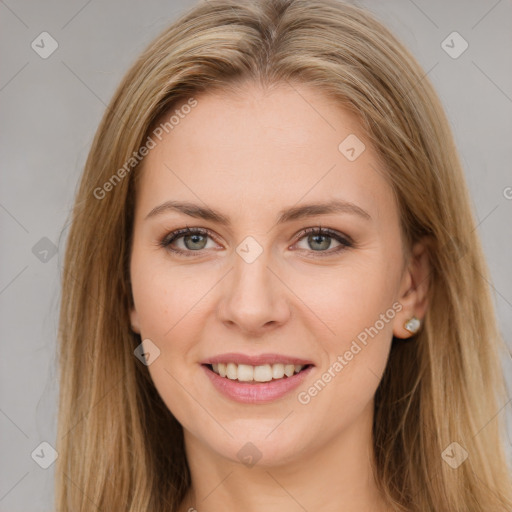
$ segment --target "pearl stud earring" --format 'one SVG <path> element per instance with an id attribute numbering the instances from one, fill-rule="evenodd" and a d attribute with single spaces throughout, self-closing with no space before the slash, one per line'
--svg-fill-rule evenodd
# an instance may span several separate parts
<path id="1" fill-rule="evenodd" d="M 420 327 L 421 323 L 421 321 L 416 317 L 414 316 L 404 323 L 404 328 L 413 334 L 417 333 Z"/>

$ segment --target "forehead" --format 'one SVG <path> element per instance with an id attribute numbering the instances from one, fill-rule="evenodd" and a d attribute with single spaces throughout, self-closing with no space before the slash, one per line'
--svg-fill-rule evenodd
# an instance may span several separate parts
<path id="1" fill-rule="evenodd" d="M 160 201 L 175 199 L 203 200 L 242 213 L 255 208 L 262 212 L 266 205 L 275 209 L 304 200 L 346 199 L 379 216 L 379 209 L 393 206 L 392 192 L 377 163 L 377 159 L 356 118 L 324 93 L 310 86 L 284 85 L 266 91 L 256 84 L 247 84 L 237 93 L 218 92 L 195 95 L 196 105 L 192 108 L 182 109 L 184 103 L 178 104 L 159 120 L 164 123 L 174 114 L 172 127 L 161 135 L 161 141 L 155 139 L 156 145 L 144 159 L 137 202 L 150 208 Z"/>
<path id="2" fill-rule="evenodd" d="M 362 139 L 362 131 L 355 116 L 344 110 L 321 91 L 306 85 L 280 85 L 270 89 L 263 89 L 258 84 L 248 83 L 235 92 L 221 91 L 194 96 L 197 102 L 195 107 L 187 110 L 187 114 L 178 115 L 186 102 L 179 103 L 160 119 L 161 124 L 173 117 L 175 124 L 163 138 L 170 149 L 179 146 L 182 154 L 189 153 L 188 159 L 200 163 L 208 154 L 223 158 L 216 166 L 228 165 L 230 158 L 239 162 L 244 159 L 246 167 L 251 165 L 251 157 L 256 157 L 258 163 L 268 155 L 275 162 L 277 158 L 286 160 L 306 158 L 313 162 L 319 153 L 338 157 L 338 146 L 344 136 L 357 133 Z M 152 159 L 158 151 L 150 155 L 148 160 Z M 197 152 L 198 144 L 202 150 Z"/>

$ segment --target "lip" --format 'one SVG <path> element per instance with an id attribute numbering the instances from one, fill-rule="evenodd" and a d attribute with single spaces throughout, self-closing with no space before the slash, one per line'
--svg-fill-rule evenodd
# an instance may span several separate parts
<path id="1" fill-rule="evenodd" d="M 261 383 L 241 383 L 237 381 L 222 377 L 214 372 L 206 365 L 211 363 L 204 363 L 201 366 L 217 391 L 236 402 L 248 404 L 261 404 L 268 403 L 283 397 L 299 386 L 314 368 L 313 365 L 290 377 L 286 377 L 273 381 Z M 242 362 L 239 364 L 255 364 Z M 228 361 L 235 362 L 233 359 Z M 287 361 L 292 362 L 288 358 Z M 221 362 L 227 360 L 223 359 Z"/>
<path id="2" fill-rule="evenodd" d="M 211 364 L 226 363 L 245 364 L 255 366 L 267 364 L 280 364 L 309 365 L 315 366 L 312 361 L 291 356 L 271 353 L 261 354 L 253 356 L 239 353 L 227 353 L 208 358 L 200 363 L 204 365 Z"/>

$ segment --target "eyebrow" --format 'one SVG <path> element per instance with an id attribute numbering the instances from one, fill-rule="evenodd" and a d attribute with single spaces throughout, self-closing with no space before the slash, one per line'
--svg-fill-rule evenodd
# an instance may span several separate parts
<path id="1" fill-rule="evenodd" d="M 279 211 L 277 225 L 303 218 L 326 214 L 339 213 L 353 214 L 361 217 L 367 220 L 371 220 L 371 216 L 364 210 L 353 203 L 346 201 L 334 200 L 326 203 L 308 204 Z M 149 219 L 165 212 L 174 211 L 196 218 L 207 220 L 226 226 L 231 226 L 231 222 L 229 218 L 219 212 L 205 206 L 204 207 L 190 202 L 184 202 L 169 200 L 153 208 L 144 219 Z"/>

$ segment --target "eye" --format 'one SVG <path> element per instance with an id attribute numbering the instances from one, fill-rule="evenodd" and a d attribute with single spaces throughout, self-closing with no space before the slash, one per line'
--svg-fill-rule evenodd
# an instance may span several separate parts
<path id="1" fill-rule="evenodd" d="M 300 248 L 300 250 L 304 250 L 312 252 L 314 257 L 331 255 L 342 251 L 349 247 L 353 247 L 353 242 L 349 237 L 331 229 L 319 227 L 312 228 L 309 228 L 301 232 L 299 242 L 304 239 L 307 246 L 306 248 Z M 339 245 L 332 250 L 326 250 L 331 248 L 334 239 Z"/>
<path id="2" fill-rule="evenodd" d="M 312 253 L 312 257 L 321 257 L 336 254 L 350 247 L 353 247 L 353 242 L 349 237 L 331 229 L 319 227 L 313 227 L 302 231 L 298 242 L 304 239 L 308 247 L 298 249 Z M 216 247 L 208 247 L 208 238 L 213 239 L 211 232 L 203 228 L 191 228 L 187 227 L 172 232 L 165 236 L 159 243 L 161 246 L 180 256 L 191 256 L 204 250 Z M 339 245 L 330 251 L 333 239 Z"/>
<path id="3" fill-rule="evenodd" d="M 199 252 L 205 249 L 212 248 L 207 246 L 208 238 L 212 236 L 208 230 L 201 228 L 191 228 L 187 227 L 169 233 L 160 243 L 161 246 L 171 251 L 180 255 L 188 256 L 195 252 Z M 181 247 L 176 248 L 172 246 L 172 244 L 181 245 Z"/>

